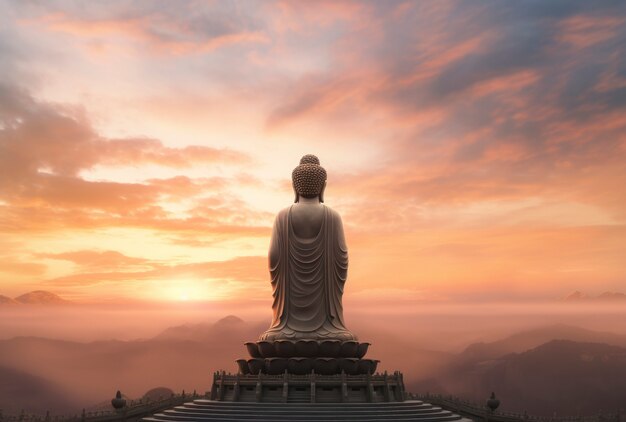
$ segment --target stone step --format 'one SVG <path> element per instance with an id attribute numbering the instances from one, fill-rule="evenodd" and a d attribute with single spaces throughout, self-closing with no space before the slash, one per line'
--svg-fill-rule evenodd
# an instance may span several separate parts
<path id="1" fill-rule="evenodd" d="M 332 407 L 339 406 L 343 408 L 355 407 L 357 408 L 372 407 L 379 408 L 392 407 L 423 406 L 432 406 L 431 404 L 418 400 L 408 400 L 401 402 L 391 402 L 369 403 L 318 403 L 306 405 L 303 407 L 308 407 L 312 405 L 318 407 Z M 184 405 L 203 406 L 229 406 L 236 405 L 237 407 L 248 406 L 257 408 L 260 407 L 268 408 L 273 407 L 285 408 L 285 404 L 270 403 L 262 402 L 232 402 L 203 399 L 197 399 L 192 402 L 186 403 Z M 298 405 L 286 405 L 291 407 L 297 407 Z"/>
<path id="2" fill-rule="evenodd" d="M 302 421 L 311 422 L 334 421 L 400 421 L 445 422 L 452 421 L 467 422 L 471 421 L 453 413 L 420 401 L 371 403 L 275 403 L 223 402 L 201 399 L 156 414 L 142 420 L 146 422 L 241 421 Z"/>
<path id="3" fill-rule="evenodd" d="M 202 413 L 209 409 L 213 411 L 225 411 L 235 410 L 241 412 L 261 412 L 266 413 L 290 411 L 289 412 L 307 411 L 313 409 L 317 412 L 360 412 L 364 413 L 371 412 L 414 412 L 421 413 L 438 412 L 443 409 L 429 405 L 423 404 L 411 406 L 366 406 L 362 407 L 354 406 L 341 406 L 341 404 L 327 405 L 310 404 L 308 405 L 295 406 L 289 403 L 275 406 L 239 406 L 235 404 L 227 406 L 195 406 L 192 402 L 182 406 L 176 406 L 173 410 L 184 412 Z"/>
<path id="4" fill-rule="evenodd" d="M 355 414 L 408 414 L 434 414 L 451 413 L 438 407 L 433 407 L 426 409 L 403 408 L 399 409 L 344 409 L 338 408 L 316 409 L 312 410 L 311 408 L 294 410 L 290 408 L 269 410 L 247 409 L 225 408 L 215 408 L 210 411 L 214 413 L 222 413 L 235 411 L 240 414 L 257 414 L 261 413 L 265 415 L 304 412 L 308 412 L 313 411 L 317 414 L 340 414 L 344 413 Z M 163 413 L 176 413 L 174 412 L 189 414 L 203 414 L 208 411 L 205 409 L 195 409 L 180 406 L 166 411 Z"/>
<path id="5" fill-rule="evenodd" d="M 200 413 L 210 411 L 231 411 L 235 410 L 241 412 L 260 412 L 264 413 L 281 412 L 287 411 L 292 412 L 309 411 L 311 407 L 289 407 L 290 403 L 286 403 L 287 406 L 280 408 L 275 408 L 271 409 L 265 408 L 243 407 L 231 406 L 233 407 L 206 407 L 200 408 L 188 406 L 189 407 L 177 407 L 174 409 L 181 411 Z M 441 411 L 440 407 L 424 406 L 420 407 L 416 406 L 414 407 L 393 407 L 365 409 L 356 408 L 326 407 L 322 408 L 318 407 L 313 408 L 318 412 L 358 412 L 362 413 L 373 412 L 404 412 L 427 413 L 437 411 Z"/>
<path id="6" fill-rule="evenodd" d="M 196 421 L 200 422 L 209 421 L 294 421 L 311 422 L 334 421 L 408 421 L 431 422 L 451 422 L 455 421 L 464 422 L 469 422 L 457 415 L 434 416 L 422 417 L 407 415 L 353 415 L 308 415 L 292 413 L 287 415 L 279 416 L 226 414 L 228 415 L 213 415 L 210 414 L 189 416 L 179 414 L 175 415 L 156 414 L 151 417 L 142 419 L 144 421 L 191 422 Z"/>

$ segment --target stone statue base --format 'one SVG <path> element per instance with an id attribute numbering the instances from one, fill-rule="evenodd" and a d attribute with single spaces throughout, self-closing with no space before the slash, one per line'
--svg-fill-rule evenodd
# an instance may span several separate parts
<path id="1" fill-rule="evenodd" d="M 279 375 L 285 372 L 296 375 L 306 375 L 313 372 L 320 375 L 332 375 L 344 373 L 348 375 L 362 375 L 375 373 L 379 360 L 363 359 L 371 343 L 361 343 L 351 340 L 342 341 L 335 339 L 322 340 L 302 339 L 300 340 L 282 340 L 249 342 L 245 344 L 251 359 L 237 359 L 240 375 L 256 375 L 260 374 Z"/>
<path id="2" fill-rule="evenodd" d="M 348 358 L 318 358 L 296 357 L 287 358 L 277 357 L 271 358 L 263 358 L 241 359 L 237 360 L 239 371 L 242 375 L 256 375 L 260 374 L 277 375 L 282 374 L 286 371 L 291 374 L 300 375 L 305 375 L 312 372 L 323 375 L 331 375 L 343 373 L 350 375 L 362 375 L 375 373 L 379 361 L 370 359 Z"/>
<path id="3" fill-rule="evenodd" d="M 298 421 L 383 421 L 418 420 L 422 422 L 472 422 L 471 420 L 420 400 L 407 400 L 401 373 L 352 376 L 344 374 L 340 375 L 323 376 L 312 373 L 305 375 L 284 374 L 271 376 L 262 374 L 256 375 L 228 374 L 220 372 L 214 374 L 210 399 L 198 399 L 142 419 L 142 422 L 173 422 L 248 421 L 252 420 L 293 422 Z"/>
<path id="4" fill-rule="evenodd" d="M 314 372 L 304 375 L 295 375 L 286 372 L 280 375 L 268 375 L 261 373 L 257 375 L 229 374 L 222 372 L 214 374 L 213 385 L 211 391 L 211 400 L 222 401 L 284 403 L 294 402 L 307 403 L 358 403 L 401 402 L 405 400 L 405 391 L 402 374 L 398 371 L 391 375 L 385 374 L 348 375 L 344 373 L 336 375 L 319 375 Z"/>

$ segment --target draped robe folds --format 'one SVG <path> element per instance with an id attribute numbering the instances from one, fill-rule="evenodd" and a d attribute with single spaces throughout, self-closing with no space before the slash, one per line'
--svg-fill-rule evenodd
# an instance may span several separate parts
<path id="1" fill-rule="evenodd" d="M 259 339 L 264 340 L 295 339 L 325 339 L 358 340 L 345 326 L 343 316 L 342 297 L 344 286 L 347 276 L 348 256 L 341 219 L 338 213 L 323 204 L 324 212 L 321 227 L 317 235 L 310 238 L 299 238 L 293 230 L 290 207 L 283 210 L 277 215 L 274 225 L 270 245 L 270 270 L 273 293 L 273 318 L 271 326 Z"/>

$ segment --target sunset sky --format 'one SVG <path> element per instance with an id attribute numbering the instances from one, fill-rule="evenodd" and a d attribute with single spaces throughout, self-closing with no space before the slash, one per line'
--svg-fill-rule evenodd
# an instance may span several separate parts
<path id="1" fill-rule="evenodd" d="M 325 202 L 343 216 L 351 261 L 345 299 L 374 304 L 381 300 L 426 301 L 534 301 L 559 298 L 577 289 L 592 294 L 626 289 L 626 1 L 383 1 L 379 2 L 237 1 L 0 1 L 0 294 L 12 297 L 40 288 L 78 302 L 224 300 L 271 299 L 266 256 L 274 214 L 293 202 L 290 174 L 303 154 L 315 153 L 329 174 Z"/>

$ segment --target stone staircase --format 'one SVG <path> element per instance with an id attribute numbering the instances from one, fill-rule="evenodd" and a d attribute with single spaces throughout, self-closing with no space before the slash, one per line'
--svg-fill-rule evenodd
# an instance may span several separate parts
<path id="1" fill-rule="evenodd" d="M 449 411 L 418 400 L 412 400 L 401 402 L 365 403 L 256 403 L 246 402 L 228 402 L 199 399 L 153 415 L 142 420 L 146 422 L 181 421 L 189 422 L 194 421 L 303 421 L 311 422 L 324 421 L 415 421 L 428 422 L 432 421 L 443 422 L 452 421 L 467 422 L 471 421 Z"/>

